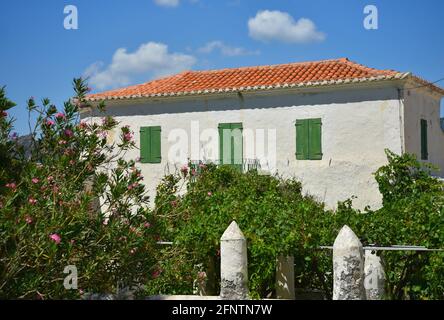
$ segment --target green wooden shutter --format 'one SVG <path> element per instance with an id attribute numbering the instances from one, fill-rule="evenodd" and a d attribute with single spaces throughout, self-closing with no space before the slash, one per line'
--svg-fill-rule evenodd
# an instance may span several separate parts
<path id="1" fill-rule="evenodd" d="M 151 132 L 150 133 L 150 140 L 151 144 L 150 149 L 150 162 L 153 163 L 160 163 L 161 161 L 161 127 L 159 126 L 155 126 L 150 128 Z"/>
<path id="2" fill-rule="evenodd" d="M 222 123 L 218 125 L 219 133 L 219 154 L 220 164 L 224 164 L 233 165 L 241 169 L 242 168 L 243 154 L 242 123 Z"/>
<path id="3" fill-rule="evenodd" d="M 428 158 L 428 146 L 427 127 L 427 120 L 423 119 L 422 118 L 420 122 L 421 130 L 421 159 L 423 160 L 427 160 Z"/>
<path id="4" fill-rule="evenodd" d="M 319 119 L 309 119 L 309 159 L 314 160 L 321 160 L 322 158 L 322 134 L 321 130 L 322 125 L 320 117 Z"/>
<path id="5" fill-rule="evenodd" d="M 296 159 L 299 160 L 304 160 L 308 159 L 309 155 L 308 149 L 309 143 L 309 124 L 308 120 L 304 119 L 303 120 L 299 119 L 297 120 L 296 121 Z"/>
<path id="6" fill-rule="evenodd" d="M 154 126 L 152 127 L 140 127 L 140 157 L 141 163 L 161 163 L 161 126 Z"/>
<path id="7" fill-rule="evenodd" d="M 225 123 L 221 123 L 218 127 L 219 131 L 219 154 L 220 164 L 229 164 L 229 160 L 227 157 L 227 150 L 223 150 L 227 148 L 228 144 L 228 141 L 225 141 L 227 137 L 229 137 L 231 133 L 231 128 L 230 124 Z"/>
<path id="8" fill-rule="evenodd" d="M 232 123 L 231 125 L 230 123 L 231 131 L 231 164 L 239 170 L 242 171 L 243 163 L 243 150 L 242 123 Z"/>
<path id="9" fill-rule="evenodd" d="M 150 157 L 150 128 L 148 127 L 141 127 L 140 130 L 140 159 L 141 163 L 149 163 Z"/>

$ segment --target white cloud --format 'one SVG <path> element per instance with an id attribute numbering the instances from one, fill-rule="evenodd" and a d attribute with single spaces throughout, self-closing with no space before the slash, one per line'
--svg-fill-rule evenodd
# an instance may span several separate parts
<path id="1" fill-rule="evenodd" d="M 117 49 L 113 56 L 112 61 L 109 65 L 104 68 L 103 62 L 97 62 L 89 66 L 84 73 L 84 77 L 89 77 L 90 84 L 98 89 L 112 88 L 120 86 L 125 86 L 131 83 L 134 76 L 145 76 L 150 79 L 177 73 L 190 68 L 197 62 L 194 56 L 181 53 L 169 53 L 167 45 L 161 43 L 149 42 L 141 45 L 135 52 L 130 53 L 124 48 Z"/>
<path id="2" fill-rule="evenodd" d="M 209 42 L 204 46 L 198 49 L 198 52 L 203 53 L 210 53 L 216 50 L 220 51 L 222 55 L 227 56 L 234 56 L 251 55 L 255 55 L 259 54 L 259 51 L 251 51 L 244 49 L 246 48 L 238 47 L 234 47 L 227 45 L 221 41 L 212 41 L 210 42 Z"/>
<path id="3" fill-rule="evenodd" d="M 180 1 L 178 0 L 154 0 L 155 3 L 160 6 L 169 7 L 176 7 L 178 6 Z"/>
<path id="4" fill-rule="evenodd" d="M 275 11 L 265 10 L 263 11 L 259 11 L 254 18 L 250 18 L 248 22 L 249 35 L 254 39 L 266 42 L 274 40 L 290 43 L 304 43 L 322 41 L 326 38 L 325 34 L 317 30 L 316 25 L 309 19 L 305 18 L 301 18 L 297 21 L 288 13 L 280 11 Z"/>

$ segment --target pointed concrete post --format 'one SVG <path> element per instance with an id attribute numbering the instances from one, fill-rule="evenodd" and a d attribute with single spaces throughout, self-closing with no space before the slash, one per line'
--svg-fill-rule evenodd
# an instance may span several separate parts
<path id="1" fill-rule="evenodd" d="M 276 299 L 284 299 L 295 300 L 295 288 L 294 283 L 295 285 L 294 272 L 294 256 L 280 256 L 277 258 L 276 277 Z"/>
<path id="2" fill-rule="evenodd" d="M 333 300 L 365 300 L 364 279 L 364 261 L 362 244 L 353 231 L 346 225 L 340 230 L 340 231 L 333 245 L 333 275 L 334 279 L 333 288 Z"/>
<path id="3" fill-rule="evenodd" d="M 381 259 L 374 251 L 366 250 L 365 255 L 364 273 L 365 273 L 364 285 L 366 293 L 367 300 L 380 300 L 384 299 L 385 291 L 385 275 Z"/>
<path id="4" fill-rule="evenodd" d="M 243 300 L 248 298 L 248 288 L 247 251 L 246 240 L 242 232 L 234 220 L 225 231 L 221 238 L 220 252 L 221 260 L 221 288 L 220 295 L 222 299 L 229 300 Z"/>

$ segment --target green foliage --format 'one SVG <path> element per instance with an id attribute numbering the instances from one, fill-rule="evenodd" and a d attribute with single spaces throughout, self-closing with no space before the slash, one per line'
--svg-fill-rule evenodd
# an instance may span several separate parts
<path id="1" fill-rule="evenodd" d="M 231 221 L 236 220 L 248 240 L 250 295 L 255 298 L 270 296 L 274 288 L 276 257 L 280 255 L 295 255 L 296 287 L 322 290 L 327 298 L 332 298 L 332 258 L 330 250 L 319 250 L 320 245 L 332 245 L 340 229 L 346 224 L 352 228 L 364 244 L 393 245 L 409 244 L 438 248 L 444 248 L 443 200 L 442 183 L 430 175 L 430 166 L 419 162 L 410 154 L 399 156 L 387 151 L 388 163 L 375 173 L 383 198 L 384 206 L 376 211 L 360 211 L 352 208 L 352 199 L 339 203 L 337 210 L 331 211 L 311 197 L 302 195 L 300 183 L 294 180 L 286 180 L 271 176 L 261 175 L 254 171 L 243 173 L 228 166 L 217 167 L 213 165 L 202 166 L 198 176 L 187 167 L 182 169 L 180 174 L 167 176 L 159 186 L 156 201 L 156 211 L 161 217 L 162 232 L 168 240 L 174 241 L 174 246 L 163 249 L 164 270 L 170 270 L 162 275 L 148 288 L 149 292 L 161 292 L 190 293 L 193 279 L 197 277 L 195 265 L 202 265 L 204 270 L 213 270 L 212 283 L 216 285 L 213 294 L 217 293 L 220 237 Z M 398 299 L 408 298 L 419 299 L 444 298 L 443 253 L 382 252 L 387 276 L 387 298 Z M 188 181 L 186 194 L 178 197 L 179 184 Z M 173 269 L 176 273 L 173 278 L 169 275 Z"/>
<path id="2" fill-rule="evenodd" d="M 108 144 L 106 135 L 109 130 L 117 130 L 118 123 L 112 117 L 104 117 L 102 123 L 79 122 L 79 109 L 88 106 L 85 96 L 87 91 L 86 84 L 79 78 L 73 81 L 76 97 L 64 104 L 63 110 L 59 110 L 45 98 L 39 107 L 32 97 L 28 102 L 28 111 L 38 115 L 35 128 L 28 137 L 29 142 L 25 151 L 22 143 L 10 135 L 12 123 L 3 112 L 0 121 L 0 147 L 2 151 L 2 164 L 0 172 L 0 298 L 79 298 L 83 292 L 115 292 L 118 286 L 128 286 L 147 283 L 156 269 L 156 230 L 154 218 L 146 207 L 148 202 L 142 182 L 142 177 L 134 162 L 124 160 L 124 152 L 134 146 L 129 128 L 121 128 L 121 140 L 116 144 Z M 76 265 L 79 274 L 78 285 L 80 290 L 66 290 L 62 284 L 66 276 L 63 272 L 67 265 Z M 0 106 L 12 107 L 1 90 L 0 95 Z"/>

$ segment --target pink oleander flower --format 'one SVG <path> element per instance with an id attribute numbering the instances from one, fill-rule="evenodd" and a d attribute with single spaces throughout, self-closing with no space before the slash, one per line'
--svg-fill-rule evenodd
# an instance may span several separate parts
<path id="1" fill-rule="evenodd" d="M 37 203 L 37 200 L 31 197 L 28 199 L 28 202 L 33 205 Z"/>
<path id="2" fill-rule="evenodd" d="M 75 161 L 74 160 L 70 160 L 69 163 L 70 165 L 74 165 L 75 163 Z"/>
<path id="3" fill-rule="evenodd" d="M 5 186 L 8 188 L 15 190 L 17 187 L 16 183 L 12 182 L 11 183 L 7 183 Z"/>
<path id="4" fill-rule="evenodd" d="M 125 133 L 123 137 L 124 141 L 127 142 L 131 141 L 133 137 L 133 136 L 132 134 L 128 132 L 129 133 Z"/>
<path id="5" fill-rule="evenodd" d="M 54 179 L 54 177 L 52 176 L 48 176 L 47 179 L 48 182 L 52 182 Z"/>
<path id="6" fill-rule="evenodd" d="M 65 119 L 66 117 L 66 115 L 64 113 L 60 112 L 59 112 L 54 116 L 58 119 Z"/>
<path id="7" fill-rule="evenodd" d="M 199 166 L 201 169 L 205 169 L 206 167 L 206 165 L 202 163 L 200 163 Z"/>
<path id="8" fill-rule="evenodd" d="M 144 223 L 144 225 L 145 228 L 150 228 L 151 226 L 152 225 L 148 222 Z"/>
<path id="9" fill-rule="evenodd" d="M 8 113 L 2 110 L 0 114 L 0 116 L 5 117 L 7 117 L 8 114 L 6 114 Z"/>
<path id="10" fill-rule="evenodd" d="M 37 178 L 33 178 L 31 179 L 32 183 L 36 184 L 39 183 L 39 179 Z"/>
<path id="11" fill-rule="evenodd" d="M 182 174 L 186 176 L 188 173 L 188 166 L 184 165 L 180 170 L 182 173 Z"/>
<path id="12" fill-rule="evenodd" d="M 162 270 L 159 269 L 152 272 L 152 278 L 155 279 L 159 277 L 161 273 Z"/>
<path id="13" fill-rule="evenodd" d="M 139 184 L 137 183 L 133 183 L 128 186 L 128 190 L 131 190 L 137 187 L 138 187 Z"/>
<path id="14" fill-rule="evenodd" d="M 75 244 L 75 240 L 73 239 L 71 239 L 70 242 L 70 244 Z"/>
<path id="15" fill-rule="evenodd" d="M 59 244 L 61 241 L 61 236 L 55 233 L 53 234 L 52 234 L 48 237 L 57 244 Z"/>
<path id="16" fill-rule="evenodd" d="M 26 216 L 25 218 L 25 222 L 28 224 L 32 224 L 33 221 L 31 217 L 30 216 Z"/>
<path id="17" fill-rule="evenodd" d="M 191 171 L 191 175 L 194 176 L 196 175 L 196 170 L 193 168 Z"/>
<path id="18" fill-rule="evenodd" d="M 51 119 L 47 119 L 46 121 L 46 125 L 51 126 L 55 124 L 56 123 L 52 120 Z"/>
<path id="19" fill-rule="evenodd" d="M 212 192 L 208 192 L 207 194 L 208 196 L 212 196 Z"/>
<path id="20" fill-rule="evenodd" d="M 107 219 L 106 217 L 104 221 L 103 220 L 103 225 L 106 225 L 104 226 L 108 225 L 109 221 L 108 217 Z"/>
<path id="21" fill-rule="evenodd" d="M 64 132 L 64 134 L 68 137 L 72 137 L 73 135 L 73 131 L 69 129 L 66 129 Z"/>
<path id="22" fill-rule="evenodd" d="M 60 140 L 58 143 L 60 144 L 58 145 L 66 145 L 67 143 L 68 142 L 64 140 Z"/>

